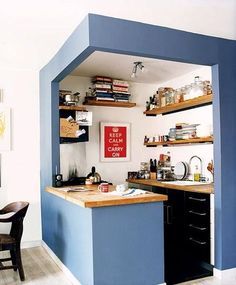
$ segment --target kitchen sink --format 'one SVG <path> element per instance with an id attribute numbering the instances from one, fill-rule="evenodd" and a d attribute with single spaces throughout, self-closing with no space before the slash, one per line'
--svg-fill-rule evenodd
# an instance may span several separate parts
<path id="1" fill-rule="evenodd" d="M 203 185 L 210 184 L 209 182 L 205 182 L 189 181 L 182 180 L 179 180 L 175 181 L 167 181 L 161 182 L 166 184 L 181 185 L 185 186 L 196 185 Z"/>

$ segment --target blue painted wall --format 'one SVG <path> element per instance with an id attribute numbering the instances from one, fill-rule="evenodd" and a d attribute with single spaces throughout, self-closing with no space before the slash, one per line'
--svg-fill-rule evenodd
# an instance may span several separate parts
<path id="1" fill-rule="evenodd" d="M 44 210 L 47 214 L 47 216 L 44 220 L 44 241 L 53 251 L 63 263 L 73 274 L 78 279 L 79 279 L 82 285 L 90 285 L 94 284 L 93 263 L 93 247 L 92 216 L 92 210 L 83 208 L 56 196 L 49 193 L 45 193 Z"/>
<path id="2" fill-rule="evenodd" d="M 139 285 L 162 284 L 164 281 L 164 250 L 162 245 L 164 244 L 163 235 L 163 203 L 150 203 L 146 204 L 139 204 L 111 207 L 97 208 L 93 209 L 93 236 L 95 284 L 93 285 Z"/>
<path id="3" fill-rule="evenodd" d="M 215 141 L 214 146 L 215 176 L 216 242 L 216 268 L 223 269 L 236 267 L 236 252 L 235 248 L 236 232 L 236 225 L 234 221 L 236 216 L 236 181 L 235 168 L 236 154 L 234 144 L 236 136 L 234 125 L 236 121 L 235 103 L 236 97 L 236 41 L 228 40 L 196 34 L 140 23 L 96 15 L 88 15 L 55 56 L 40 72 L 41 144 L 41 174 L 42 206 L 43 238 L 46 239 L 48 234 L 47 229 L 44 225 L 48 215 L 48 211 L 45 205 L 47 197 L 44 191 L 45 186 L 51 184 L 51 178 L 59 161 L 58 121 L 57 96 L 58 82 L 67 75 L 88 56 L 95 50 L 137 55 L 213 66 L 213 72 L 214 108 L 213 112 Z"/>

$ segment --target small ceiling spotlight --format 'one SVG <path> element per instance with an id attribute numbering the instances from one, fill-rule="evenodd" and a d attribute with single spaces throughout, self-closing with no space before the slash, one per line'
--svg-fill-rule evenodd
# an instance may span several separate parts
<path id="1" fill-rule="evenodd" d="M 131 78 L 135 78 L 137 77 L 137 73 L 138 67 L 143 73 L 144 71 L 144 66 L 142 62 L 141 61 L 138 61 L 133 63 L 134 64 L 131 76 Z"/>

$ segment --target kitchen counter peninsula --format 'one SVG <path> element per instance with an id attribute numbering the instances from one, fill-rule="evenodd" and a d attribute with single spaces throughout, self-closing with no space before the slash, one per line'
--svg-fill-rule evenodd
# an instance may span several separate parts
<path id="1" fill-rule="evenodd" d="M 109 206 L 114 206 L 132 204 L 142 203 L 159 202 L 167 200 L 167 195 L 156 194 L 151 192 L 146 192 L 146 194 L 140 194 L 136 196 L 119 196 L 113 195 L 106 193 L 102 193 L 97 190 L 97 185 L 87 185 L 82 187 L 88 190 L 83 192 L 63 191 L 63 188 L 66 189 L 71 188 L 69 189 L 77 188 L 77 186 L 65 187 L 57 188 L 53 187 L 47 187 L 46 190 L 48 192 L 80 206 L 86 208 L 102 207 Z M 115 186 L 109 186 L 109 190 L 110 192 L 115 190 Z"/>
<path id="2" fill-rule="evenodd" d="M 164 284 L 164 234 L 163 211 L 163 201 L 167 201 L 167 196 L 153 193 L 142 194 L 137 196 L 123 197 L 106 194 L 99 192 L 96 185 L 89 185 L 87 186 L 82 186 L 92 190 L 84 192 L 66 192 L 61 189 L 52 187 L 46 187 L 44 198 L 44 204 L 47 209 L 47 216 L 44 217 L 44 227 L 47 229 L 43 238 L 45 242 L 63 263 L 79 281 L 83 285 L 109 285 L 132 284 L 139 285 Z M 115 186 L 110 186 L 109 191 L 115 190 Z"/>
<path id="3" fill-rule="evenodd" d="M 161 182 L 154 179 L 128 179 L 126 180 L 128 183 L 135 184 L 144 185 L 149 186 L 165 188 L 184 191 L 200 193 L 209 194 L 213 194 L 214 192 L 214 185 L 213 183 L 197 185 L 178 185 L 170 182 L 166 183 Z"/>

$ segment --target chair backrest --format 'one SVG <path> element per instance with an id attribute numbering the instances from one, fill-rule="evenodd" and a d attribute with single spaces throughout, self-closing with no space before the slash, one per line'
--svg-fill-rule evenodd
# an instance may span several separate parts
<path id="1" fill-rule="evenodd" d="M 14 237 L 17 243 L 21 241 L 21 239 L 23 231 L 23 221 L 27 211 L 29 204 L 28 202 L 24 202 L 20 201 L 18 202 L 14 202 L 9 204 L 2 209 L 2 213 L 7 213 L 14 212 L 15 214 L 10 217 L 12 223 L 10 232 L 10 236 Z"/>

